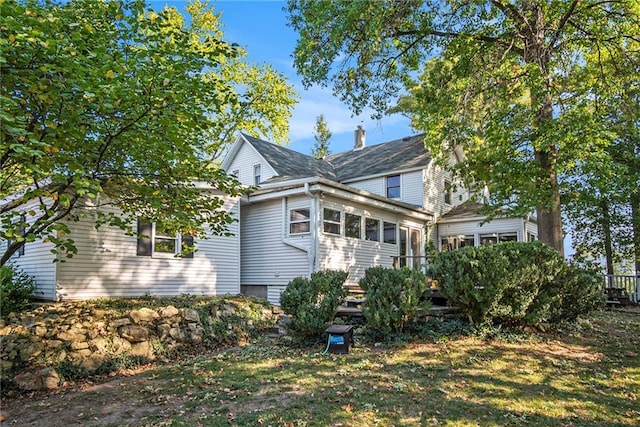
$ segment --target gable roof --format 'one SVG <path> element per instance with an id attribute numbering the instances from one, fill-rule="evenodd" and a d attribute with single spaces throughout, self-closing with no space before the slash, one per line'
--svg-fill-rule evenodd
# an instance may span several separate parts
<path id="1" fill-rule="evenodd" d="M 424 146 L 424 134 L 421 134 L 366 147 L 360 150 L 349 151 L 328 156 L 324 159 L 334 166 L 339 182 L 344 182 L 363 177 L 416 168 L 423 168 L 430 162 L 431 156 Z"/>
<path id="2" fill-rule="evenodd" d="M 259 153 L 271 166 L 275 170 L 279 176 L 268 181 L 296 178 L 302 178 L 315 176 L 332 180 L 337 182 L 338 178 L 332 165 L 320 159 L 306 155 L 282 146 L 255 138 L 245 134 L 241 134 Z"/>
<path id="3" fill-rule="evenodd" d="M 482 210 L 487 207 L 485 204 L 476 202 L 470 199 L 463 203 L 454 207 L 439 218 L 439 222 L 457 222 L 469 220 L 487 219 L 487 215 Z M 491 219 L 491 221 L 495 221 L 507 218 L 514 218 L 517 216 L 509 215 L 506 211 L 501 210 L 502 214 Z M 530 221 L 537 222 L 536 216 L 529 215 L 525 217 Z"/>
<path id="4" fill-rule="evenodd" d="M 320 159 L 253 137 L 243 133 L 242 137 L 254 147 L 258 152 L 273 168 L 279 176 L 272 178 L 268 182 L 299 178 L 314 177 L 326 178 L 338 182 L 345 182 L 368 176 L 377 175 L 424 167 L 430 162 L 431 156 L 424 146 L 422 134 L 391 141 L 355 150 L 339 153 Z"/>
<path id="5" fill-rule="evenodd" d="M 486 216 L 479 212 L 484 208 L 485 205 L 480 203 L 474 202 L 470 199 L 459 205 L 454 207 L 445 214 L 440 217 L 440 221 L 455 220 L 476 219 Z"/>

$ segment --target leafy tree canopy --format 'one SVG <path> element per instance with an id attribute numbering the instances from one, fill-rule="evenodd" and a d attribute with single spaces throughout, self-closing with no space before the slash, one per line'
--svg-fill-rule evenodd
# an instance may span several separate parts
<path id="1" fill-rule="evenodd" d="M 563 250 L 559 176 L 570 172 L 577 162 L 602 151 L 611 140 L 609 130 L 594 112 L 592 100 L 597 96 L 595 82 L 608 78 L 597 66 L 603 57 L 620 63 L 623 57 L 635 63 L 639 62 L 640 4 L 635 0 L 598 1 L 594 0 L 442 0 L 335 1 L 289 0 L 290 25 L 301 34 L 295 52 L 295 64 L 307 84 L 333 85 L 334 91 L 358 113 L 368 105 L 380 114 L 390 110 L 405 113 L 412 119 L 413 127 L 426 133 L 426 145 L 435 153 L 449 152 L 455 146 L 461 146 L 468 157 L 456 170 L 469 182 L 489 185 L 495 207 L 510 207 L 513 214 L 523 214 L 536 208 L 540 239 L 559 251 Z M 409 94 L 397 103 L 399 90 L 406 88 Z"/>
<path id="2" fill-rule="evenodd" d="M 7 0 L 0 3 L 1 88 L 0 209 L 2 226 L 0 237 L 12 241 L 1 259 L 1 264 L 26 241 L 45 238 L 70 255 L 76 251 L 72 240 L 65 238 L 68 220 L 87 214 L 83 207 L 91 207 L 98 226 L 107 223 L 131 231 L 132 220 L 139 216 L 162 221 L 166 228 L 202 236 L 206 227 L 215 233 L 226 233 L 226 225 L 233 220 L 222 208 L 222 199 L 203 192 L 200 182 L 234 196 L 244 191 L 238 182 L 221 171 L 217 158 L 236 130 L 240 129 L 281 142 L 285 141 L 295 96 L 285 79 L 268 66 L 253 66 L 244 61 L 244 50 L 223 40 L 219 17 L 207 4 L 197 1 L 186 7 L 191 19 L 184 18 L 174 7 L 157 12 L 147 9 L 143 1 L 108 0 L 104 1 L 82 0 L 63 1 Z M 117 207 L 116 214 L 104 204 Z"/>

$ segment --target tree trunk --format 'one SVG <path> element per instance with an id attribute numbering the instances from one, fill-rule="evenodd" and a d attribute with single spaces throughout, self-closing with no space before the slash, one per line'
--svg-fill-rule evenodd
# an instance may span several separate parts
<path id="1" fill-rule="evenodd" d="M 564 239 L 562 227 L 561 209 L 561 205 L 558 181 L 555 169 L 555 164 L 556 150 L 555 146 L 550 146 L 547 151 L 536 151 L 535 158 L 540 169 L 537 186 L 544 195 L 545 190 L 549 191 L 549 205 L 539 205 L 536 210 L 538 225 L 538 239 L 554 249 L 564 256 Z"/>

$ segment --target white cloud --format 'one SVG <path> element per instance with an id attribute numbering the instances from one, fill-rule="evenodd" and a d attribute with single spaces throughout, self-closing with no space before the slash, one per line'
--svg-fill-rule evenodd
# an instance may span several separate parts
<path id="1" fill-rule="evenodd" d="M 354 117 L 348 107 L 332 94 L 331 89 L 317 86 L 304 90 L 300 83 L 294 85 L 300 96 L 300 100 L 293 112 L 290 122 L 290 134 L 291 148 L 305 152 L 305 146 L 312 144 L 316 118 L 322 113 L 333 135 L 331 142 L 331 152 L 338 152 L 350 149 L 353 143 L 353 133 L 358 125 L 362 125 L 367 132 L 367 144 L 373 144 L 387 141 L 409 135 L 413 133 L 409 126 L 409 120 L 401 115 L 384 116 L 380 121 L 372 119 L 370 110 L 358 116 Z"/>

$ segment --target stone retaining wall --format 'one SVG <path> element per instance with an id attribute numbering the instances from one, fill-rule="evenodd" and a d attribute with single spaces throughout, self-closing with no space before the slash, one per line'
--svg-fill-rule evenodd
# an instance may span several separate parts
<path id="1" fill-rule="evenodd" d="M 178 308 L 171 304 L 156 308 L 141 307 L 128 310 L 106 309 L 94 302 L 70 302 L 46 305 L 18 315 L 11 313 L 6 321 L 0 321 L 0 365 L 2 381 L 12 380 L 19 388 L 28 390 L 58 387 L 64 379 L 63 367 L 81 374 L 106 373 L 114 369 L 114 360 L 129 357 L 139 361 L 150 361 L 167 358 L 181 351 L 192 351 L 212 349 L 244 343 L 251 336 L 272 328 L 278 322 L 278 312 L 268 304 L 244 298 L 218 298 L 198 302 L 196 306 Z"/>

